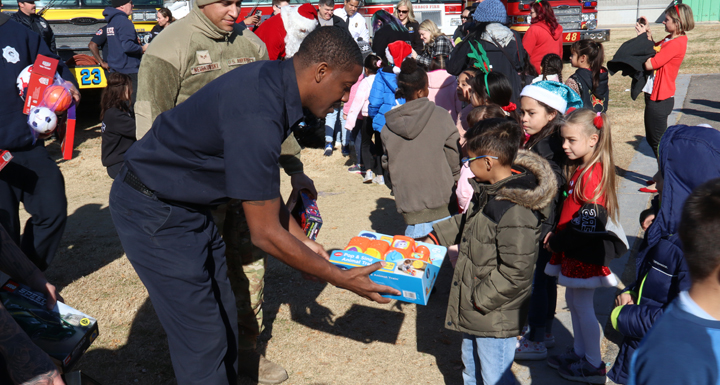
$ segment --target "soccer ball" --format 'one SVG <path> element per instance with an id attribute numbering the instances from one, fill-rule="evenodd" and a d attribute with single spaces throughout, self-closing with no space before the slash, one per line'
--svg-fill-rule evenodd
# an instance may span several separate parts
<path id="1" fill-rule="evenodd" d="M 55 111 L 57 113 L 62 113 L 70 107 L 72 101 L 72 97 L 70 93 L 67 89 L 62 86 L 58 85 L 52 85 L 47 87 L 44 93 L 43 99 L 44 105 Z"/>
<path id="2" fill-rule="evenodd" d="M 51 132 L 56 128 L 57 122 L 57 116 L 53 111 L 46 107 L 36 107 L 31 110 L 28 119 L 28 123 L 33 130 L 39 134 L 47 134 Z"/>
<path id="3" fill-rule="evenodd" d="M 32 73 L 33 65 L 28 65 L 30 66 L 25 67 L 18 76 L 16 82 L 17 87 L 18 89 L 19 95 L 24 101 L 26 92 L 29 84 L 31 73 Z"/>

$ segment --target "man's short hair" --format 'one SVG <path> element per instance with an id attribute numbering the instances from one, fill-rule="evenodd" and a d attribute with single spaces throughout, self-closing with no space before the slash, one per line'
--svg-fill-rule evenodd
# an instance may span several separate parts
<path id="1" fill-rule="evenodd" d="M 280 7 L 281 3 L 288 3 L 289 5 L 289 0 L 272 0 L 272 6 L 275 6 Z"/>
<path id="2" fill-rule="evenodd" d="M 334 9 L 334 0 L 319 0 L 318 5 L 318 7 L 323 6 L 329 7 L 333 7 Z"/>
<path id="3" fill-rule="evenodd" d="M 362 54 L 357 44 L 349 33 L 339 28 L 316 28 L 303 40 L 298 51 L 294 56 L 294 60 L 299 62 L 303 65 L 307 66 L 318 63 L 327 62 L 331 69 L 349 70 L 356 65 L 362 67 L 363 61 Z"/>
<path id="4" fill-rule="evenodd" d="M 697 187 L 685 201 L 679 226 L 679 234 L 683 245 L 684 255 L 693 282 L 705 279 L 720 265 L 720 178 L 707 182 Z"/>
<path id="5" fill-rule="evenodd" d="M 467 150 L 478 156 L 485 155 L 496 156 L 499 163 L 505 166 L 511 165 L 515 160 L 521 141 L 521 128 L 516 122 L 501 118 L 495 118 L 482 120 L 465 133 L 465 137 L 467 141 Z"/>

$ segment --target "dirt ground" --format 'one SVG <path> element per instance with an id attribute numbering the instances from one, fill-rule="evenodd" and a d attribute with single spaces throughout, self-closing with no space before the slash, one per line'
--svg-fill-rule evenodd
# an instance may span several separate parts
<path id="1" fill-rule="evenodd" d="M 461 384 L 460 335 L 443 327 L 452 268 L 444 264 L 428 306 L 419 306 L 394 301 L 386 305 L 374 304 L 336 287 L 304 281 L 297 272 L 270 257 L 268 264 L 265 304 L 265 331 L 261 337 L 261 348 L 270 359 L 284 366 L 290 375 L 289 384 Z M 59 253 L 47 273 L 49 280 L 61 288 L 65 302 L 99 319 L 100 335 L 76 367 L 105 385 L 120 384 L 171 384 L 175 383 L 165 336 L 143 286 L 125 256 L 114 229 L 108 208 L 108 195 L 111 182 L 100 162 L 100 133 L 96 110 L 87 105 L 82 107 L 75 156 L 71 161 L 57 160 L 65 177 L 69 219 Z M 306 172 L 314 180 L 319 192 L 318 204 L 325 223 L 318 239 L 329 250 L 343 247 L 350 238 L 362 230 L 372 230 L 389 234 L 402 234 L 405 226 L 387 187 L 362 184 L 360 176 L 345 171 L 350 164 L 338 151 L 331 157 L 324 157 L 319 149 L 305 149 L 302 154 Z M 611 77 L 610 115 L 612 120 L 616 163 L 619 173 L 628 168 L 639 140 L 643 140 L 642 115 L 643 101 L 631 101 L 628 91 L 630 80 L 619 76 Z M 716 24 L 700 25 L 691 33 L 688 54 L 680 73 L 715 73 L 720 32 Z M 621 43 L 634 35 L 632 29 L 612 29 L 612 41 L 605 44 L 607 61 Z M 55 143 L 48 146 L 55 158 L 60 159 L 59 146 Z M 283 176 L 283 195 L 289 194 L 289 179 Z M 97 95 L 85 95 L 86 103 L 97 103 Z M 573 72 L 568 63 L 565 68 L 565 78 Z M 252 384 L 245 377 L 239 383 Z"/>

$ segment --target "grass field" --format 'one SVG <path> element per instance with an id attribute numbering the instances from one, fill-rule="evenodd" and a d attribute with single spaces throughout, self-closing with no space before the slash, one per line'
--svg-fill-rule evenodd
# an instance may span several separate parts
<path id="1" fill-rule="evenodd" d="M 270 358 L 287 368 L 291 377 L 287 384 L 418 384 L 461 383 L 460 336 L 443 328 L 451 270 L 449 266 L 444 267 L 428 306 L 417 306 L 396 302 L 386 305 L 376 305 L 338 288 L 303 281 L 298 273 L 271 258 L 268 264 L 265 311 L 266 332 L 261 337 L 261 348 Z M 143 286 L 125 256 L 114 229 L 108 208 L 108 195 L 111 182 L 100 162 L 100 133 L 95 110 L 86 108 L 82 117 L 75 159 L 58 162 L 65 176 L 69 218 L 61 249 L 46 276 L 60 288 L 67 303 L 97 318 L 101 334 L 76 367 L 105 385 L 124 384 L 171 384 L 175 382 L 165 336 Z M 331 157 L 324 157 L 321 150 L 305 149 L 303 155 L 307 174 L 314 179 L 320 194 L 318 203 L 325 222 L 318 239 L 328 249 L 341 247 L 362 229 L 394 234 L 401 233 L 405 226 L 386 187 L 363 185 L 357 175 L 346 173 L 348 162 L 337 153 Z M 616 164 L 620 171 L 627 168 L 644 133 L 642 117 L 643 100 L 632 101 L 628 91 L 630 80 L 617 75 L 610 79 L 610 105 Z M 690 44 L 680 73 L 716 73 L 720 46 L 720 30 L 716 24 L 703 24 L 689 34 Z M 610 59 L 620 44 L 636 34 L 629 28 L 612 29 L 612 40 L 605 44 L 606 59 Z M 283 176 L 283 194 L 289 194 L 289 180 Z M 59 159 L 58 144 L 50 144 L 51 153 Z M 572 68 L 566 64 L 565 77 L 571 74 Z M 662 28 L 654 27 L 657 38 Z"/>

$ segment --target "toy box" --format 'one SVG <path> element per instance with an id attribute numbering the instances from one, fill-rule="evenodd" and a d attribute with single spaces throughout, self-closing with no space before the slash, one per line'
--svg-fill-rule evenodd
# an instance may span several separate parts
<path id="1" fill-rule="evenodd" d="M 58 60 L 42 55 L 38 55 L 34 63 L 27 91 L 23 113 L 28 114 L 31 108 L 40 104 L 46 87 L 47 87 L 53 83 L 58 64 Z"/>
<path id="2" fill-rule="evenodd" d="M 305 192 L 301 191 L 299 193 L 299 198 L 295 206 L 292 211 L 292 214 L 300 226 L 305 232 L 307 237 L 312 240 L 316 240 L 323 222 L 315 199 L 311 199 Z"/>
<path id="3" fill-rule="evenodd" d="M 0 300 L 13 318 L 28 335 L 35 344 L 48 354 L 63 373 L 69 371 L 96 338 L 98 334 L 97 320 L 58 301 L 53 310 L 47 310 L 45 296 L 9 279 L 0 289 Z"/>
<path id="4" fill-rule="evenodd" d="M 366 231 L 361 231 L 358 237 L 353 238 L 344 250 L 333 250 L 330 254 L 330 262 L 342 268 L 347 268 L 367 266 L 382 260 L 386 262 L 386 266 L 370 274 L 370 278 L 376 283 L 389 286 L 400 291 L 400 296 L 382 294 L 385 297 L 422 305 L 426 305 L 447 251 L 446 247 L 415 241 L 411 238 L 400 236 L 392 236 Z"/>

